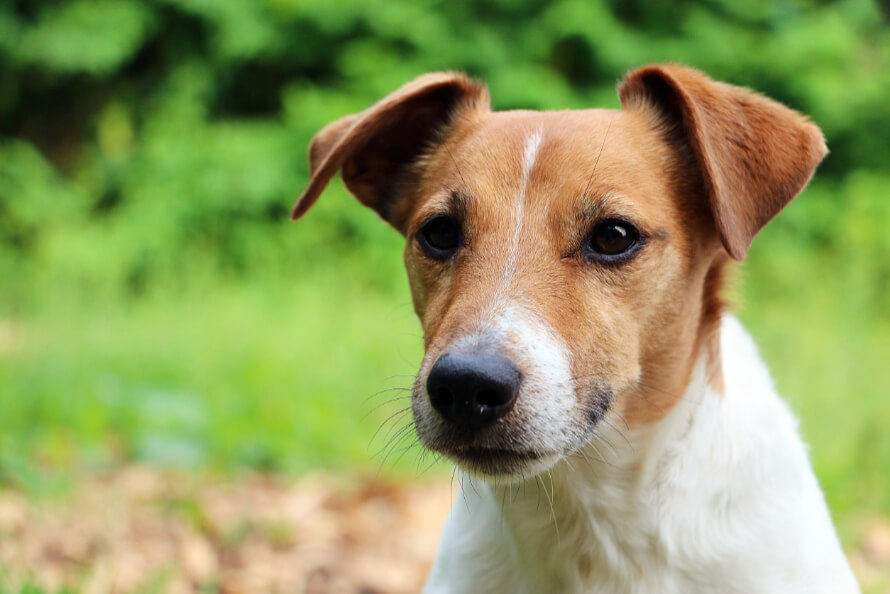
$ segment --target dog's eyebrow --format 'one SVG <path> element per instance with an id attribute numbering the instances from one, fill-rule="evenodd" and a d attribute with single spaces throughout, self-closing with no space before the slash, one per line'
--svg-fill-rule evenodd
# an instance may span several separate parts
<path id="1" fill-rule="evenodd" d="M 613 213 L 614 209 L 609 208 L 610 196 L 614 196 L 610 189 L 597 194 L 584 193 L 579 200 L 580 206 L 575 212 L 573 220 L 576 226 L 582 228 L 590 224 L 591 222 L 609 215 Z"/>
<path id="2" fill-rule="evenodd" d="M 573 227 L 580 233 L 586 233 L 593 222 L 608 218 L 616 218 L 625 219 L 638 226 L 643 233 L 651 239 L 666 240 L 669 236 L 667 229 L 662 226 L 651 228 L 633 211 L 624 206 L 626 200 L 621 200 L 616 193 L 610 189 L 595 194 L 584 194 L 579 201 L 581 205 L 575 213 L 573 220 Z"/>
<path id="3" fill-rule="evenodd" d="M 469 204 L 471 200 L 467 193 L 452 187 L 445 187 L 445 189 L 448 193 L 448 204 L 449 202 L 451 212 L 460 220 L 465 220 L 469 209 Z"/>
<path id="4" fill-rule="evenodd" d="M 466 220 L 470 204 L 472 200 L 468 194 L 455 187 L 443 184 L 429 199 L 421 208 L 414 223 L 418 227 L 410 232 L 415 233 L 424 222 L 438 216 L 450 216 L 462 221 Z"/>

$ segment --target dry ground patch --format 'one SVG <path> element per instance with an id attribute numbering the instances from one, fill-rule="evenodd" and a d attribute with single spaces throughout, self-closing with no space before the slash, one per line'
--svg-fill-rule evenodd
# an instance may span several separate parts
<path id="1" fill-rule="evenodd" d="M 83 479 L 68 494 L 51 499 L 33 500 L 14 490 L 0 491 L 0 592 L 33 592 L 132 593 L 171 593 L 205 592 L 236 593 L 417 593 L 429 568 L 444 518 L 457 490 L 445 479 L 407 482 L 367 478 L 346 479 L 316 474 L 293 480 L 263 475 L 246 475 L 235 481 L 152 469 L 138 466 Z M 890 522 L 883 518 L 864 522 L 850 557 L 867 593 L 890 592 Z"/>

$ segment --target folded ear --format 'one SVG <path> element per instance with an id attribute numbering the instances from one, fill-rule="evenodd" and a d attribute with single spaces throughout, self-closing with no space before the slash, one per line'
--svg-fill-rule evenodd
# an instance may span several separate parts
<path id="1" fill-rule="evenodd" d="M 780 211 L 805 187 L 818 164 L 827 153 L 821 130 L 796 111 L 747 89 L 713 81 L 698 70 L 675 65 L 652 65 L 630 72 L 619 85 L 618 92 L 623 108 L 653 110 L 667 131 L 679 138 L 692 153 L 700 170 L 716 227 L 726 251 L 738 261 L 743 258 L 755 234 Z"/>
<path id="2" fill-rule="evenodd" d="M 347 187 L 359 200 L 397 228 L 401 227 L 404 209 L 400 207 L 417 180 L 419 158 L 445 138 L 459 112 L 468 109 L 488 109 L 488 95 L 485 87 L 461 74 L 453 73 L 435 73 L 424 75 L 402 87 L 365 111 L 342 118 L 328 125 L 313 138 L 309 150 L 311 176 L 308 186 L 292 209 L 292 219 L 298 219 L 312 206 L 337 170 L 342 170 L 342 177 Z"/>

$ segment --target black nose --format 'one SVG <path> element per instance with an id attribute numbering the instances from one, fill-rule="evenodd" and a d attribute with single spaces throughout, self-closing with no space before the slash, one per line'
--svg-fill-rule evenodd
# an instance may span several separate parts
<path id="1" fill-rule="evenodd" d="M 427 389 L 432 405 L 444 419 L 462 429 L 475 430 L 490 424 L 507 413 L 515 404 L 520 382 L 520 372 L 509 361 L 498 355 L 489 353 L 461 354 L 446 353 L 434 364 L 427 381 Z"/>

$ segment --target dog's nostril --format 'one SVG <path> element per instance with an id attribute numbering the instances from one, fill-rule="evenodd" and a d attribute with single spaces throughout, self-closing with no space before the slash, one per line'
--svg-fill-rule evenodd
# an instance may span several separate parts
<path id="1" fill-rule="evenodd" d="M 445 353 L 434 365 L 427 380 L 427 391 L 432 405 L 444 419 L 463 429 L 479 429 L 505 415 L 512 407 L 517 397 L 520 380 L 519 371 L 505 358 L 491 353 L 453 354 Z"/>
<path id="2" fill-rule="evenodd" d="M 436 391 L 429 391 L 430 398 L 433 405 L 437 410 L 451 408 L 454 399 L 450 391 L 445 386 L 440 386 Z"/>
<path id="3" fill-rule="evenodd" d="M 482 406 L 493 407 L 499 406 L 505 403 L 504 399 L 510 395 L 505 392 L 501 392 L 493 390 L 485 389 L 478 393 L 477 398 L 477 404 Z"/>

